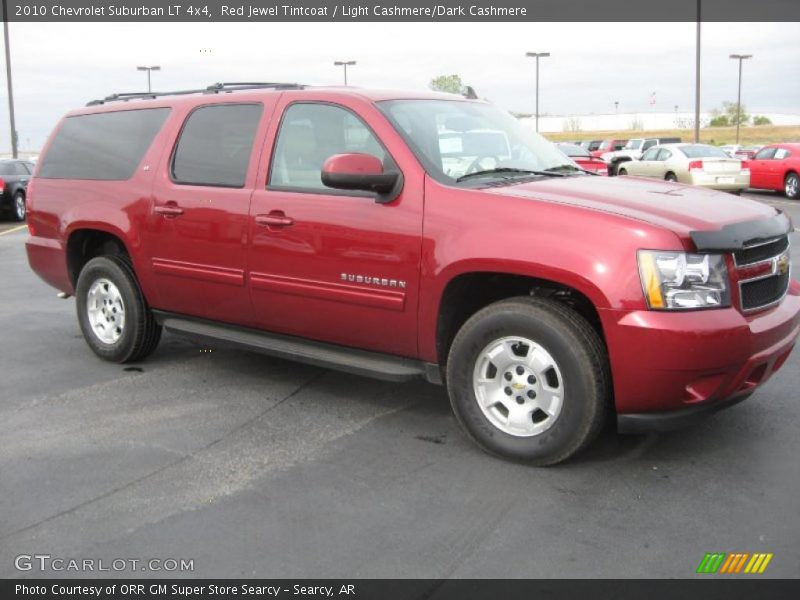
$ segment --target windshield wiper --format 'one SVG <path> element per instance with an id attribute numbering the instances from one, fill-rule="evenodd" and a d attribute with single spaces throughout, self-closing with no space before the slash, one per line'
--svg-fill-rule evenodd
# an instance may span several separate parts
<path id="1" fill-rule="evenodd" d="M 585 170 L 570 164 L 563 164 L 559 165 L 545 169 L 546 172 L 551 173 L 559 173 L 563 170 L 567 170 L 573 172 L 589 172 Z"/>
<path id="2" fill-rule="evenodd" d="M 484 177 L 494 175 L 510 174 L 529 175 L 554 176 L 564 176 L 564 174 L 553 171 L 545 170 L 546 171 L 522 169 L 507 167 L 501 167 L 492 169 L 478 171 L 466 174 L 456 179 L 456 182 L 461 182 L 468 179 L 478 177 Z"/>

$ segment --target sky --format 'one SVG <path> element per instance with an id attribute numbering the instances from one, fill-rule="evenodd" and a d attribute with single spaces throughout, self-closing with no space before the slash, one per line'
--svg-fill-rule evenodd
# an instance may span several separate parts
<path id="1" fill-rule="evenodd" d="M 567 115 L 614 112 L 614 102 L 619 100 L 619 112 L 693 110 L 695 23 L 161 23 L 147 24 L 99 23 L 9 23 L 17 126 L 22 150 L 38 150 L 62 114 L 91 100 L 114 92 L 146 90 L 146 74 L 135 69 L 137 65 L 161 65 L 162 71 L 153 73 L 154 91 L 203 87 L 217 81 L 287 81 L 313 85 L 342 84 L 342 71 L 332 61 L 345 59 L 359 62 L 348 71 L 349 84 L 359 87 L 422 90 L 436 75 L 457 73 L 483 97 L 515 113 L 534 111 L 534 60 L 524 57 L 526 51 L 550 51 L 551 57 L 540 60 L 540 112 Z M 736 99 L 737 64 L 727 57 L 732 53 L 751 53 L 755 57 L 744 65 L 742 102 L 750 112 L 800 113 L 800 41 L 796 23 L 704 23 L 703 28 L 702 111 Z M 0 100 L 0 152 L 11 150 L 5 93 Z M 0 79 L 3 93 L 7 86 L 4 69 Z M 656 91 L 656 105 L 648 103 Z"/>

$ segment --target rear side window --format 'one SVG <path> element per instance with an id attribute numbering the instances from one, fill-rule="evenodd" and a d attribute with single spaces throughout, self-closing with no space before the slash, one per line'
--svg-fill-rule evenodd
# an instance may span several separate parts
<path id="1" fill-rule="evenodd" d="M 191 113 L 185 123 L 175 150 L 172 163 L 172 179 L 178 183 L 192 185 L 204 185 L 222 187 L 243 187 L 251 154 L 256 131 L 263 109 L 262 104 L 221 104 L 197 108 Z"/>
<path id="2" fill-rule="evenodd" d="M 169 114 L 169 108 L 122 111 L 68 117 L 59 128 L 47 153 L 42 160 L 38 176 L 44 178 L 63 179 L 112 180 L 125 180 L 131 177 Z"/>
<path id="3" fill-rule="evenodd" d="M 765 160 L 772 159 L 776 151 L 776 148 L 764 148 L 754 155 L 754 159 Z"/>
<path id="4" fill-rule="evenodd" d="M 787 158 L 792 155 L 789 151 L 783 148 L 779 148 L 775 151 L 774 158 L 777 160 L 782 160 Z"/>

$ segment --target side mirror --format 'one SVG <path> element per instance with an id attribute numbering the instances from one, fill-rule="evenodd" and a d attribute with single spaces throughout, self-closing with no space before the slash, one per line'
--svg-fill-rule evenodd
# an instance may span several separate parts
<path id="1" fill-rule="evenodd" d="M 383 166 L 380 160 L 372 155 L 360 153 L 350 153 L 331 156 L 324 162 L 321 174 L 322 183 L 328 187 L 336 189 L 374 192 L 378 194 L 377 202 L 384 203 L 394 200 L 399 192 L 399 184 L 402 175 L 398 172 L 384 172 Z"/>

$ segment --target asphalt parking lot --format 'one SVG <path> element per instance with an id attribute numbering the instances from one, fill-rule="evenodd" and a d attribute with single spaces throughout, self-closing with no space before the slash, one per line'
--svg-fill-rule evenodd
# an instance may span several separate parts
<path id="1" fill-rule="evenodd" d="M 771 552 L 775 555 L 764 577 L 796 577 L 800 571 L 800 350 L 794 353 L 781 371 L 754 398 L 691 429 L 664 435 L 622 437 L 609 432 L 577 459 L 557 468 L 537 469 L 506 463 L 482 454 L 459 432 L 442 389 L 421 382 L 395 385 L 232 350 L 206 348 L 168 335 L 148 361 L 127 367 L 100 362 L 84 344 L 74 314 L 74 300 L 63 301 L 28 269 L 24 253 L 25 229 L 3 221 L 0 234 L 0 578 L 39 575 L 15 570 L 14 557 L 25 553 L 67 558 L 157 558 L 194 559 L 194 572 L 169 576 L 234 577 L 500 577 L 691 577 L 706 552 Z M 768 193 L 749 196 L 786 209 L 800 225 L 800 205 Z M 793 262 L 800 265 L 800 235 L 793 234 Z M 119 575 L 166 575 L 123 570 Z"/>

